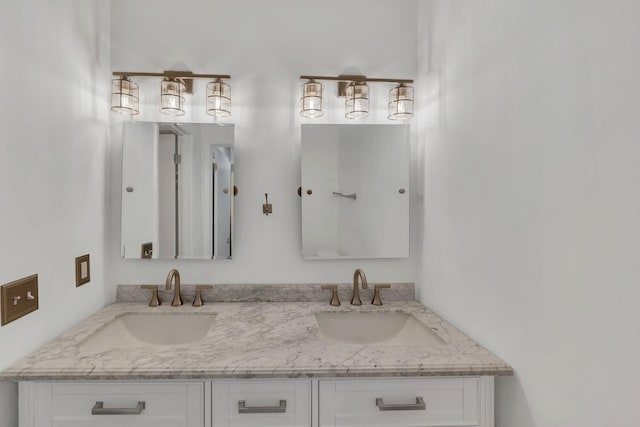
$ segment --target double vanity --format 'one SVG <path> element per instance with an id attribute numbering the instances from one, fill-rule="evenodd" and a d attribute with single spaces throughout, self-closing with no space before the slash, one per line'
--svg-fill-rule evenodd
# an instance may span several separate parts
<path id="1" fill-rule="evenodd" d="M 414 285 L 399 283 L 378 291 L 378 305 L 372 305 L 374 286 L 358 291 L 363 305 L 350 305 L 354 288 L 344 283 L 331 293 L 319 285 L 219 285 L 212 287 L 181 286 L 183 306 L 171 306 L 176 291 L 157 290 L 159 306 L 149 306 L 153 291 L 136 285 L 119 285 L 117 303 L 108 306 L 0 374 L 0 379 L 20 382 L 20 427 L 109 427 L 328 426 L 493 426 L 494 375 L 512 375 L 511 367 L 414 299 Z M 204 302 L 203 306 L 191 306 L 197 293 Z M 332 295 L 343 301 L 340 306 L 330 305 Z"/>
<path id="2" fill-rule="evenodd" d="M 367 284 L 365 273 L 357 269 L 351 284 L 241 285 L 181 285 L 178 271 L 171 270 L 165 285 L 119 285 L 116 301 L 2 372 L 0 379 L 19 382 L 19 427 L 306 427 L 351 426 L 494 427 L 494 376 L 513 374 L 509 366 L 415 299 L 414 283 Z M 125 122 L 123 133 L 122 218 L 121 257 L 146 263 L 158 259 L 228 260 L 234 256 L 234 197 L 243 191 L 235 186 L 234 125 L 203 123 Z M 394 259 L 409 256 L 410 153 L 408 125 L 361 125 L 302 124 L 300 197 L 302 256 L 305 260 Z M 265 193 L 264 214 L 276 214 Z"/>

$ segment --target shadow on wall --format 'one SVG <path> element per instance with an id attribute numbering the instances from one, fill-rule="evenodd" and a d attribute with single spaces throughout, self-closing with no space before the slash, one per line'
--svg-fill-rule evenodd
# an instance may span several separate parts
<path id="1" fill-rule="evenodd" d="M 516 373 L 512 377 L 496 377 L 496 390 L 495 427 L 535 427 L 536 425 L 530 410 L 522 385 Z"/>

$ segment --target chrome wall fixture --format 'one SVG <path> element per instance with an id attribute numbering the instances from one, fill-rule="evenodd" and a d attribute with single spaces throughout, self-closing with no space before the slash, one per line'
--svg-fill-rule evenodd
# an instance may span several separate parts
<path id="1" fill-rule="evenodd" d="M 388 120 L 407 120 L 413 117 L 414 105 L 414 88 L 408 85 L 414 82 L 408 79 L 390 79 L 372 78 L 356 75 L 342 75 L 335 77 L 302 75 L 299 79 L 307 81 L 302 84 L 302 91 L 300 116 L 307 118 L 315 118 L 323 116 L 323 85 L 317 81 L 336 81 L 338 85 L 338 97 L 345 97 L 345 117 L 351 119 L 364 119 L 368 117 L 370 105 L 370 92 L 368 83 L 396 83 L 395 87 L 390 90 L 388 108 Z"/>
<path id="2" fill-rule="evenodd" d="M 139 114 L 139 93 L 138 84 L 132 82 L 130 78 L 162 78 L 160 94 L 160 112 L 168 115 L 181 116 L 186 113 L 185 104 L 185 95 L 193 92 L 193 79 L 208 79 L 213 80 L 207 84 L 206 98 L 207 96 L 206 113 L 217 118 L 231 116 L 231 98 L 230 85 L 223 81 L 231 79 L 230 75 L 212 74 L 196 74 L 186 71 L 166 71 L 162 73 L 134 72 L 115 72 L 111 73 L 116 77 L 112 82 L 112 111 L 129 115 Z"/>

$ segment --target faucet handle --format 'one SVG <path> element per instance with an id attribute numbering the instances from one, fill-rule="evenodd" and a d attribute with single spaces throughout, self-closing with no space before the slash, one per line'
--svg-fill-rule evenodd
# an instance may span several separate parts
<path id="1" fill-rule="evenodd" d="M 374 287 L 374 297 L 372 301 L 372 305 L 378 306 L 382 306 L 383 302 L 380 295 L 380 290 L 383 289 L 390 288 L 390 284 L 376 284 Z"/>
<path id="2" fill-rule="evenodd" d="M 339 300 L 338 293 L 338 286 L 336 285 L 321 285 L 321 289 L 326 290 L 332 290 L 332 294 L 330 302 L 331 307 L 332 306 L 340 306 L 341 304 Z"/>
<path id="3" fill-rule="evenodd" d="M 195 289 L 196 291 L 195 297 L 192 306 L 195 307 L 200 307 L 204 305 L 201 292 L 202 290 L 206 290 L 213 289 L 213 285 L 196 285 Z"/>
<path id="4" fill-rule="evenodd" d="M 156 285 L 141 285 L 141 289 L 145 289 L 153 291 L 152 292 L 152 294 L 151 299 L 149 303 L 149 306 L 154 307 L 161 305 L 161 302 L 158 297 L 158 286 Z"/>

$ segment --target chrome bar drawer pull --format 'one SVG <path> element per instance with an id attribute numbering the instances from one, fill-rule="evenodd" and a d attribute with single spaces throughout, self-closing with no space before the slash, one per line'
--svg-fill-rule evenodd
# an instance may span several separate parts
<path id="1" fill-rule="evenodd" d="M 138 401 L 136 408 L 104 408 L 103 401 L 97 401 L 92 409 L 92 415 L 140 415 L 144 410 L 146 406 L 145 401 Z"/>
<path id="2" fill-rule="evenodd" d="M 286 413 L 286 400 L 279 400 L 279 406 L 265 407 L 249 407 L 245 406 L 245 402 L 245 400 L 238 401 L 238 414 L 251 414 L 274 413 Z"/>
<path id="3" fill-rule="evenodd" d="M 416 397 L 416 404 L 386 404 L 383 402 L 383 398 L 376 398 L 376 404 L 380 411 L 398 411 L 421 410 L 426 410 L 426 405 L 422 397 Z"/>

